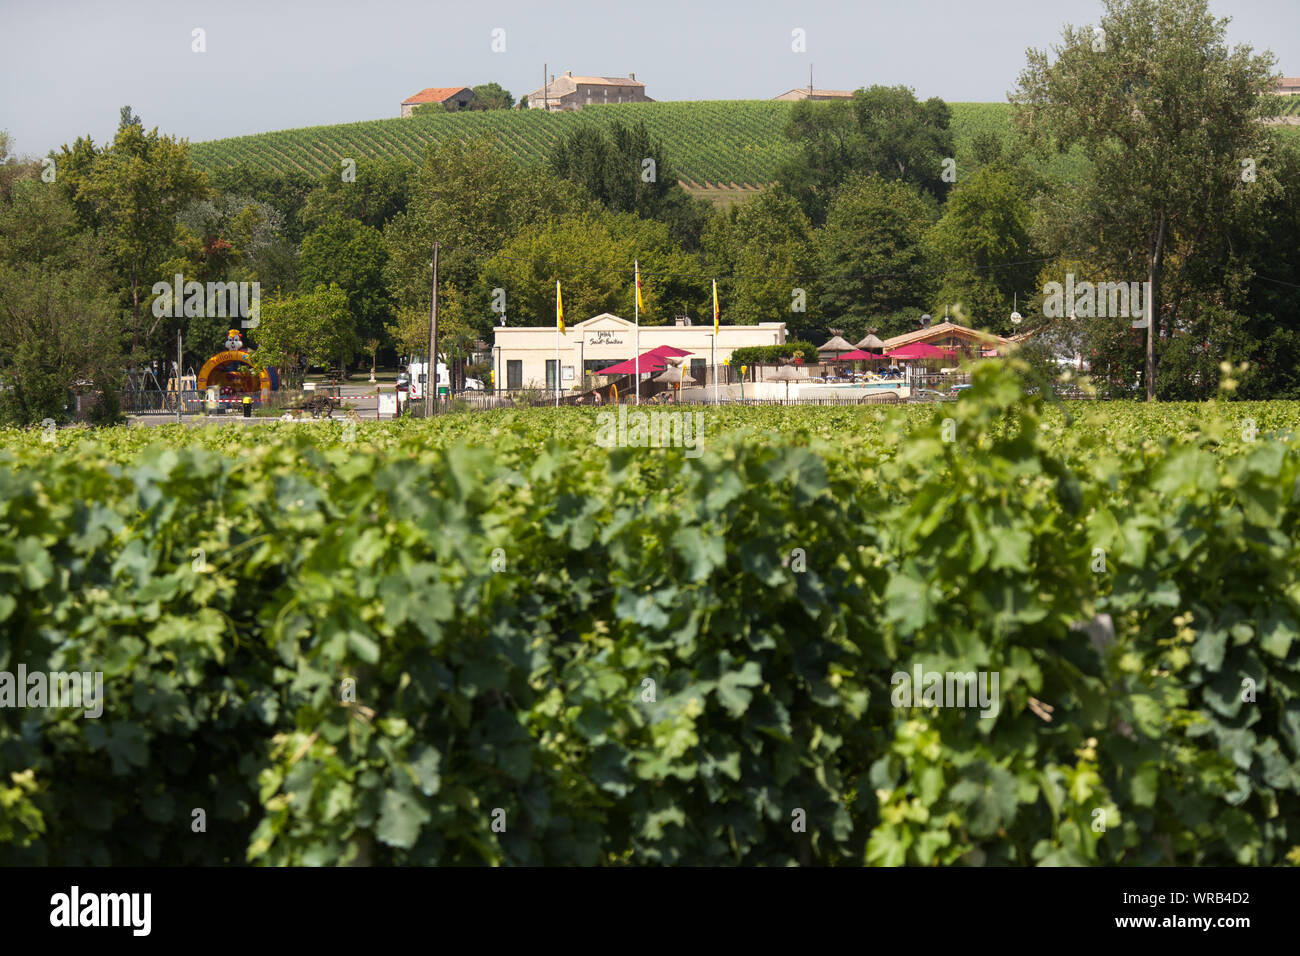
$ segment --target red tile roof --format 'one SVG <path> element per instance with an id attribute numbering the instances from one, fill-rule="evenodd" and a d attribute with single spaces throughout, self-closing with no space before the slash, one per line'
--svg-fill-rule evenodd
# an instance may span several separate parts
<path id="1" fill-rule="evenodd" d="M 895 349 L 915 342 L 950 336 L 956 336 L 974 339 L 988 345 L 1006 344 L 1009 340 L 995 335 L 947 321 L 942 321 L 935 325 L 889 338 L 884 341 L 884 348 Z"/>
<path id="2" fill-rule="evenodd" d="M 459 87 L 455 88 L 427 88 L 402 101 L 402 105 L 411 105 L 438 102 L 444 102 L 464 91 L 473 91 L 466 87 Z"/>

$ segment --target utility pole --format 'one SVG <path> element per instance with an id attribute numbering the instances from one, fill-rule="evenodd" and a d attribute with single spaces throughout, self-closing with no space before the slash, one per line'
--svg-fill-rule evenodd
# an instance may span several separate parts
<path id="1" fill-rule="evenodd" d="M 1148 295 L 1147 310 L 1147 330 L 1144 375 L 1146 390 L 1146 399 L 1149 403 L 1154 401 L 1155 384 L 1154 377 L 1154 352 L 1153 348 L 1154 320 L 1152 305 L 1153 295 Z"/>
<path id="2" fill-rule="evenodd" d="M 544 112 L 549 112 L 548 63 L 544 62 L 543 87 Z"/>
<path id="3" fill-rule="evenodd" d="M 182 333 L 178 328 L 177 363 L 176 370 L 177 406 L 177 421 L 179 424 L 182 420 L 183 386 L 182 367 Z"/>
<path id="4" fill-rule="evenodd" d="M 1155 378 L 1154 339 L 1158 317 L 1157 301 L 1158 295 L 1157 276 L 1161 263 L 1165 232 L 1165 214 L 1162 210 L 1148 260 L 1148 283 L 1146 309 L 1147 332 L 1144 376 L 1148 403 L 1155 400 Z"/>
<path id="5" fill-rule="evenodd" d="M 433 245 L 431 295 L 431 313 L 429 337 L 429 356 L 427 364 L 425 391 L 425 409 L 426 417 L 430 417 L 436 413 L 436 402 L 437 376 L 436 372 L 437 358 L 437 288 L 439 243 L 435 241 Z"/>

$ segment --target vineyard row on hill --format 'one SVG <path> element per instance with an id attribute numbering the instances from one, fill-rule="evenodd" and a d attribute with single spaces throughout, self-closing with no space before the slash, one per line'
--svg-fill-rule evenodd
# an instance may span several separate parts
<path id="1" fill-rule="evenodd" d="M 582 125 L 607 125 L 617 121 L 644 122 L 649 131 L 664 142 L 678 179 L 695 187 L 759 187 L 773 182 L 780 163 L 795 156 L 796 148 L 782 132 L 792 103 L 768 101 L 693 101 L 593 106 L 573 113 L 545 113 L 537 110 L 452 113 L 302 128 L 193 144 L 191 148 L 197 166 L 209 170 L 243 165 L 280 172 L 301 171 L 316 177 L 338 167 L 341 161 L 400 157 L 418 163 L 429 145 L 440 141 L 490 136 L 503 152 L 525 165 L 541 163 L 561 136 Z M 959 169 L 966 163 L 971 142 L 978 133 L 988 131 L 1007 138 L 1012 132 L 1011 106 L 999 103 L 951 103 Z M 1077 176 L 1082 162 L 1073 155 L 1048 160 L 1044 171 L 1069 179 Z"/>

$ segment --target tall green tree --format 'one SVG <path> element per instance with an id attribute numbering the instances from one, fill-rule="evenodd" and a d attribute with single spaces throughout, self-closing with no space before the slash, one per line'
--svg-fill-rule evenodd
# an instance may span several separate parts
<path id="1" fill-rule="evenodd" d="M 472 141 L 447 141 L 432 145 L 417 176 L 416 186 L 406 211 L 391 219 L 383 232 L 389 255 L 386 277 L 395 309 L 427 313 L 430 306 L 432 245 L 435 240 L 442 245 L 439 258 L 439 281 L 473 293 L 474 311 L 489 328 L 491 287 L 482 288 L 477 281 L 482 263 L 496 254 L 514 236 L 530 225 L 591 210 L 593 203 L 571 184 L 557 180 L 540 170 L 525 170 L 495 149 L 487 139 Z"/>
<path id="2" fill-rule="evenodd" d="M 607 127 L 580 126 L 559 141 L 550 154 L 548 166 L 554 175 L 572 182 L 610 211 L 634 214 L 668 223 L 673 239 L 691 249 L 698 247 L 700 236 L 708 217 L 708 205 L 689 196 L 681 186 L 662 142 L 648 131 L 643 123 L 625 124 L 616 121 Z"/>
<path id="3" fill-rule="evenodd" d="M 336 284 L 346 292 L 361 340 L 382 337 L 385 323 L 392 318 L 392 308 L 384 276 L 387 252 L 382 233 L 356 220 L 333 216 L 302 242 L 299 270 L 302 286 L 308 289 Z"/>
<path id="4" fill-rule="evenodd" d="M 1081 218 L 1072 223 L 1076 248 L 1093 242 L 1105 249 L 1114 273 L 1107 281 L 1149 281 L 1152 299 L 1146 337 L 1144 382 L 1148 401 L 1156 395 L 1156 342 L 1174 331 L 1176 316 L 1171 303 L 1198 292 L 1183 285 L 1187 266 L 1203 253 L 1219 224 L 1267 172 L 1270 138 L 1259 121 L 1277 110 L 1274 97 L 1268 96 L 1274 61 L 1271 54 L 1255 54 L 1250 46 L 1228 47 L 1225 20 L 1212 17 L 1205 0 L 1104 0 L 1104 11 L 1097 28 L 1066 26 L 1054 54 L 1032 49 L 1011 100 L 1019 106 L 1018 121 L 1034 142 L 1064 150 L 1078 143 L 1092 162 L 1092 172 L 1081 186 Z"/>
<path id="5" fill-rule="evenodd" d="M 89 138 L 78 138 L 71 148 L 64 146 L 58 165 L 58 182 L 74 202 L 84 225 L 96 231 L 104 240 L 117 265 L 131 309 L 131 345 L 133 350 L 148 342 L 159 321 L 144 310 L 145 291 L 161 278 L 155 267 L 172 254 L 177 227 L 176 215 L 194 200 L 208 197 L 209 191 L 206 175 L 191 165 L 187 142 L 160 135 L 156 127 L 148 133 L 127 107 L 112 144 L 98 150 Z"/>
<path id="6" fill-rule="evenodd" d="M 512 94 L 496 82 L 490 82 L 472 87 L 475 98 L 473 102 L 473 109 L 478 110 L 511 109 L 515 102 Z"/>
<path id="7" fill-rule="evenodd" d="M 0 326 L 5 330 L 0 339 L 0 421 L 24 426 L 47 419 L 65 420 L 67 392 L 81 381 L 91 383 L 104 393 L 108 407 L 114 407 L 123 368 L 121 344 L 123 318 L 113 289 L 111 265 L 99 239 L 80 227 L 73 206 L 61 192 L 40 181 L 38 167 L 11 183 L 8 195 L 0 199 Z"/>
<path id="8" fill-rule="evenodd" d="M 417 168 L 413 163 L 399 159 L 361 159 L 354 168 L 341 166 L 323 175 L 316 186 L 306 197 L 301 213 L 302 221 L 306 229 L 314 231 L 335 215 L 354 219 L 372 228 L 381 229 L 393 218 L 406 209 L 416 178 Z"/>
<path id="9" fill-rule="evenodd" d="M 874 86 L 856 91 L 851 101 L 816 102 L 807 100 L 796 103 L 787 122 L 786 135 L 800 147 L 798 155 L 778 169 L 777 177 L 799 200 L 808 216 L 818 226 L 825 221 L 834 191 L 854 175 L 876 175 L 909 183 L 939 199 L 947 192 L 944 161 L 955 156 L 949 106 L 937 98 L 919 102 L 909 88 Z"/>
<path id="10" fill-rule="evenodd" d="M 943 214 L 926 238 L 934 252 L 936 261 L 944 270 L 934 307 L 961 304 L 967 318 L 975 325 L 1003 334 L 1011 332 L 1009 317 L 1017 293 L 1028 310 L 1037 269 L 1033 262 L 1032 227 L 1034 212 L 1027 196 L 1025 177 L 1007 165 L 997 163 L 979 168 L 955 187 L 944 206 Z"/>
<path id="11" fill-rule="evenodd" d="M 821 270 L 820 308 L 826 323 L 838 325 L 848 321 L 866 322 L 872 318 L 911 307 L 918 316 L 925 307 L 933 287 L 932 266 L 925 241 L 926 233 L 937 217 L 936 207 L 915 186 L 874 176 L 853 178 L 837 191 L 824 228 L 818 232 L 816 243 Z"/>
<path id="12" fill-rule="evenodd" d="M 792 338 L 803 338 L 821 329 L 816 273 L 818 266 L 812 226 L 795 198 L 778 184 L 712 220 L 703 239 L 704 254 L 710 270 L 720 277 L 720 306 L 728 324 L 785 321 Z"/>
<path id="13" fill-rule="evenodd" d="M 567 322 L 571 325 L 606 311 L 628 318 L 633 317 L 635 287 L 633 279 L 633 259 L 639 259 L 643 283 L 643 323 L 670 324 L 678 314 L 700 316 L 708 297 L 709 282 L 699 274 L 699 262 L 673 245 L 662 223 L 648 223 L 629 215 L 616 216 L 587 214 L 532 224 L 524 228 L 483 266 L 482 284 L 506 290 L 509 324 L 546 325 L 555 321 L 555 281 L 561 280 Z"/>
<path id="14" fill-rule="evenodd" d="M 309 230 L 304 224 L 303 211 L 308 198 L 320 184 L 302 171 L 272 171 L 242 165 L 217 169 L 209 174 L 211 186 L 216 193 L 230 193 L 268 204 L 280 214 L 285 240 L 296 245 Z M 359 175 L 363 165 L 358 166 Z"/>
<path id="15" fill-rule="evenodd" d="M 336 285 L 318 287 L 313 291 L 262 303 L 261 321 L 257 331 L 258 346 L 252 357 L 259 368 L 276 367 L 289 386 L 300 385 L 309 367 L 335 364 L 342 369 L 360 349 L 354 320 L 345 291 Z"/>

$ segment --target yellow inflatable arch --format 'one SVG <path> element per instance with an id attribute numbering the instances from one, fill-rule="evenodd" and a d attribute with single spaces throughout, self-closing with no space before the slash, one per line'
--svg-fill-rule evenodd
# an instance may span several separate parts
<path id="1" fill-rule="evenodd" d="M 205 362 L 197 377 L 197 390 L 202 393 L 209 385 L 229 387 L 234 391 L 240 393 L 260 392 L 261 401 L 267 401 L 273 386 L 271 375 L 268 369 L 256 370 L 252 368 L 248 350 L 229 350 L 215 354 Z"/>

